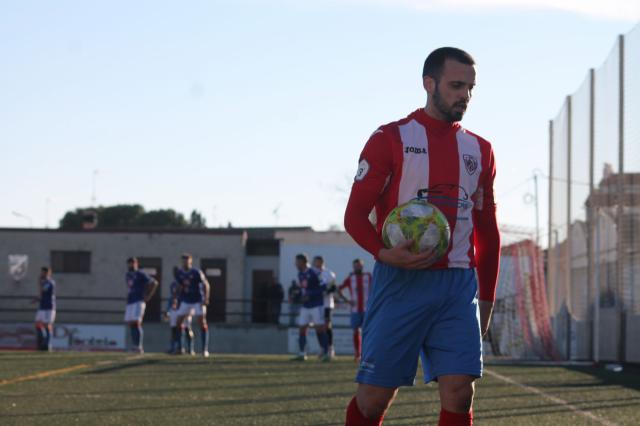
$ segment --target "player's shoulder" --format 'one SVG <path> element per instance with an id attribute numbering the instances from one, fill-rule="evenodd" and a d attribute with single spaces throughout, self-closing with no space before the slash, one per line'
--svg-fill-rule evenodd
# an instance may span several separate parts
<path id="1" fill-rule="evenodd" d="M 407 116 L 397 120 L 386 123 L 381 125 L 371 134 L 370 139 L 384 139 L 390 141 L 400 140 L 399 127 L 408 123 L 414 119 L 412 113 Z"/>
<path id="2" fill-rule="evenodd" d="M 476 133 L 469 130 L 463 127 L 462 127 L 460 131 L 471 136 L 477 140 L 479 145 L 480 145 L 481 150 L 486 150 L 491 151 L 492 149 L 492 144 L 485 138 Z"/>

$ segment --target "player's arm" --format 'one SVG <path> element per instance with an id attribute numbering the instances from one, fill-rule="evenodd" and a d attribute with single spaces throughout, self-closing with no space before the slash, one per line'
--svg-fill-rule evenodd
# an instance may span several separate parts
<path id="1" fill-rule="evenodd" d="M 481 330 L 483 337 L 489 327 L 498 280 L 500 253 L 500 235 L 496 215 L 496 207 L 494 198 L 493 185 L 495 177 L 495 162 L 492 151 L 490 152 L 488 170 L 485 180 L 482 186 L 481 199 L 477 200 L 473 212 L 475 257 L 479 288 L 479 303 Z"/>
<path id="2" fill-rule="evenodd" d="M 412 244 L 411 240 L 390 249 L 386 249 L 373 225 L 369 220 L 369 215 L 376 203 L 383 193 L 388 181 L 393 173 L 393 142 L 382 129 L 378 129 L 369 139 L 361 154 L 358 167 L 345 213 L 344 222 L 345 229 L 358 244 L 379 260 L 393 266 L 409 269 L 424 269 L 432 263 L 433 252 L 427 252 L 416 255 L 410 252 L 409 248 Z"/>
<path id="3" fill-rule="evenodd" d="M 208 306 L 210 299 L 210 284 L 202 271 L 200 271 L 201 280 L 204 286 L 205 293 L 204 298 L 205 296 L 204 304 Z"/>
<path id="4" fill-rule="evenodd" d="M 147 282 L 145 294 L 144 299 L 145 303 L 150 301 L 150 300 L 157 289 L 159 284 L 157 280 L 149 276 L 148 277 L 148 282 Z"/>
<path id="5" fill-rule="evenodd" d="M 340 286 L 337 287 L 337 292 L 338 300 L 347 303 L 351 305 L 353 304 L 351 300 L 345 296 L 342 292 L 342 290 L 346 288 L 349 284 L 350 277 L 347 277 Z"/>

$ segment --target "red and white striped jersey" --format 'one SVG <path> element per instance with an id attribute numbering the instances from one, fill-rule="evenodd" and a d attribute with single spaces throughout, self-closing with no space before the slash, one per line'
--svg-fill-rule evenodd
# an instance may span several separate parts
<path id="1" fill-rule="evenodd" d="M 448 251 L 438 263 L 430 268 L 470 268 L 475 266 L 474 249 L 474 218 L 479 221 L 478 215 L 495 215 L 493 188 L 495 173 L 495 164 L 493 152 L 489 142 L 461 127 L 459 123 L 441 121 L 428 116 L 423 109 L 418 109 L 404 119 L 382 126 L 372 134 L 361 154 L 358 170 L 352 189 L 350 204 L 354 212 L 348 206 L 345 224 L 356 241 L 375 256 L 383 246 L 380 236 L 384 220 L 393 208 L 416 197 L 419 192 L 426 196 L 428 201 L 439 207 L 447 218 L 451 232 L 451 241 Z M 350 220 L 349 214 L 374 205 L 377 235 L 356 220 Z"/>
<path id="2" fill-rule="evenodd" d="M 348 288 L 349 294 L 349 300 L 357 303 L 351 305 L 352 312 L 357 313 L 365 312 L 372 281 L 372 275 L 368 272 L 364 272 L 360 274 L 356 274 L 352 272 L 343 282 L 339 287 L 340 292 L 341 291 Z"/>

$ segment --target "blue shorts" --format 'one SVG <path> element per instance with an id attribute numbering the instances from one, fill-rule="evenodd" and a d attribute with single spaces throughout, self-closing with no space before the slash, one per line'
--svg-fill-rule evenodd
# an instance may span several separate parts
<path id="1" fill-rule="evenodd" d="M 477 295 L 477 281 L 474 269 L 409 270 L 396 268 L 377 261 L 374 269 L 371 294 L 368 301 L 363 329 L 363 343 L 361 363 L 356 378 L 359 383 L 391 388 L 414 385 L 417 368 L 418 356 L 421 355 L 425 384 L 442 375 L 468 375 L 478 377 L 482 376 L 482 346 Z"/>
<path id="2" fill-rule="evenodd" d="M 365 315 L 364 312 L 352 312 L 350 318 L 351 328 L 355 329 L 357 328 L 361 328 L 363 324 Z"/>

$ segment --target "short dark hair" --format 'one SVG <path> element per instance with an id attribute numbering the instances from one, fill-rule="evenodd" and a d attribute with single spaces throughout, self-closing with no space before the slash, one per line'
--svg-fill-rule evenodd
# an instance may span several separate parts
<path id="1" fill-rule="evenodd" d="M 324 259 L 321 255 L 318 255 L 314 256 L 314 261 L 317 260 L 318 260 L 324 263 Z"/>
<path id="2" fill-rule="evenodd" d="M 452 47 L 441 47 L 431 52 L 426 59 L 424 63 L 422 76 L 424 77 L 428 76 L 437 80 L 440 78 L 446 59 L 451 59 L 467 65 L 475 65 L 475 61 L 470 54 L 460 49 Z"/>
<path id="3" fill-rule="evenodd" d="M 127 259 L 127 263 L 139 262 L 137 261 L 139 260 L 135 257 L 130 257 Z"/>
<path id="4" fill-rule="evenodd" d="M 186 252 L 185 252 L 181 254 L 181 258 L 184 259 L 192 259 L 192 255 L 190 253 Z"/>
<path id="5" fill-rule="evenodd" d="M 47 266 L 43 266 L 42 268 L 41 266 L 41 271 L 43 272 L 50 273 L 51 271 L 51 267 Z"/>
<path id="6" fill-rule="evenodd" d="M 308 257 L 307 255 L 303 253 L 300 253 L 296 255 L 295 259 L 297 260 L 301 260 L 305 262 L 308 262 Z"/>
<path id="7" fill-rule="evenodd" d="M 355 259 L 354 259 L 352 263 L 359 263 L 364 264 L 363 260 L 361 258 L 357 258 Z"/>

